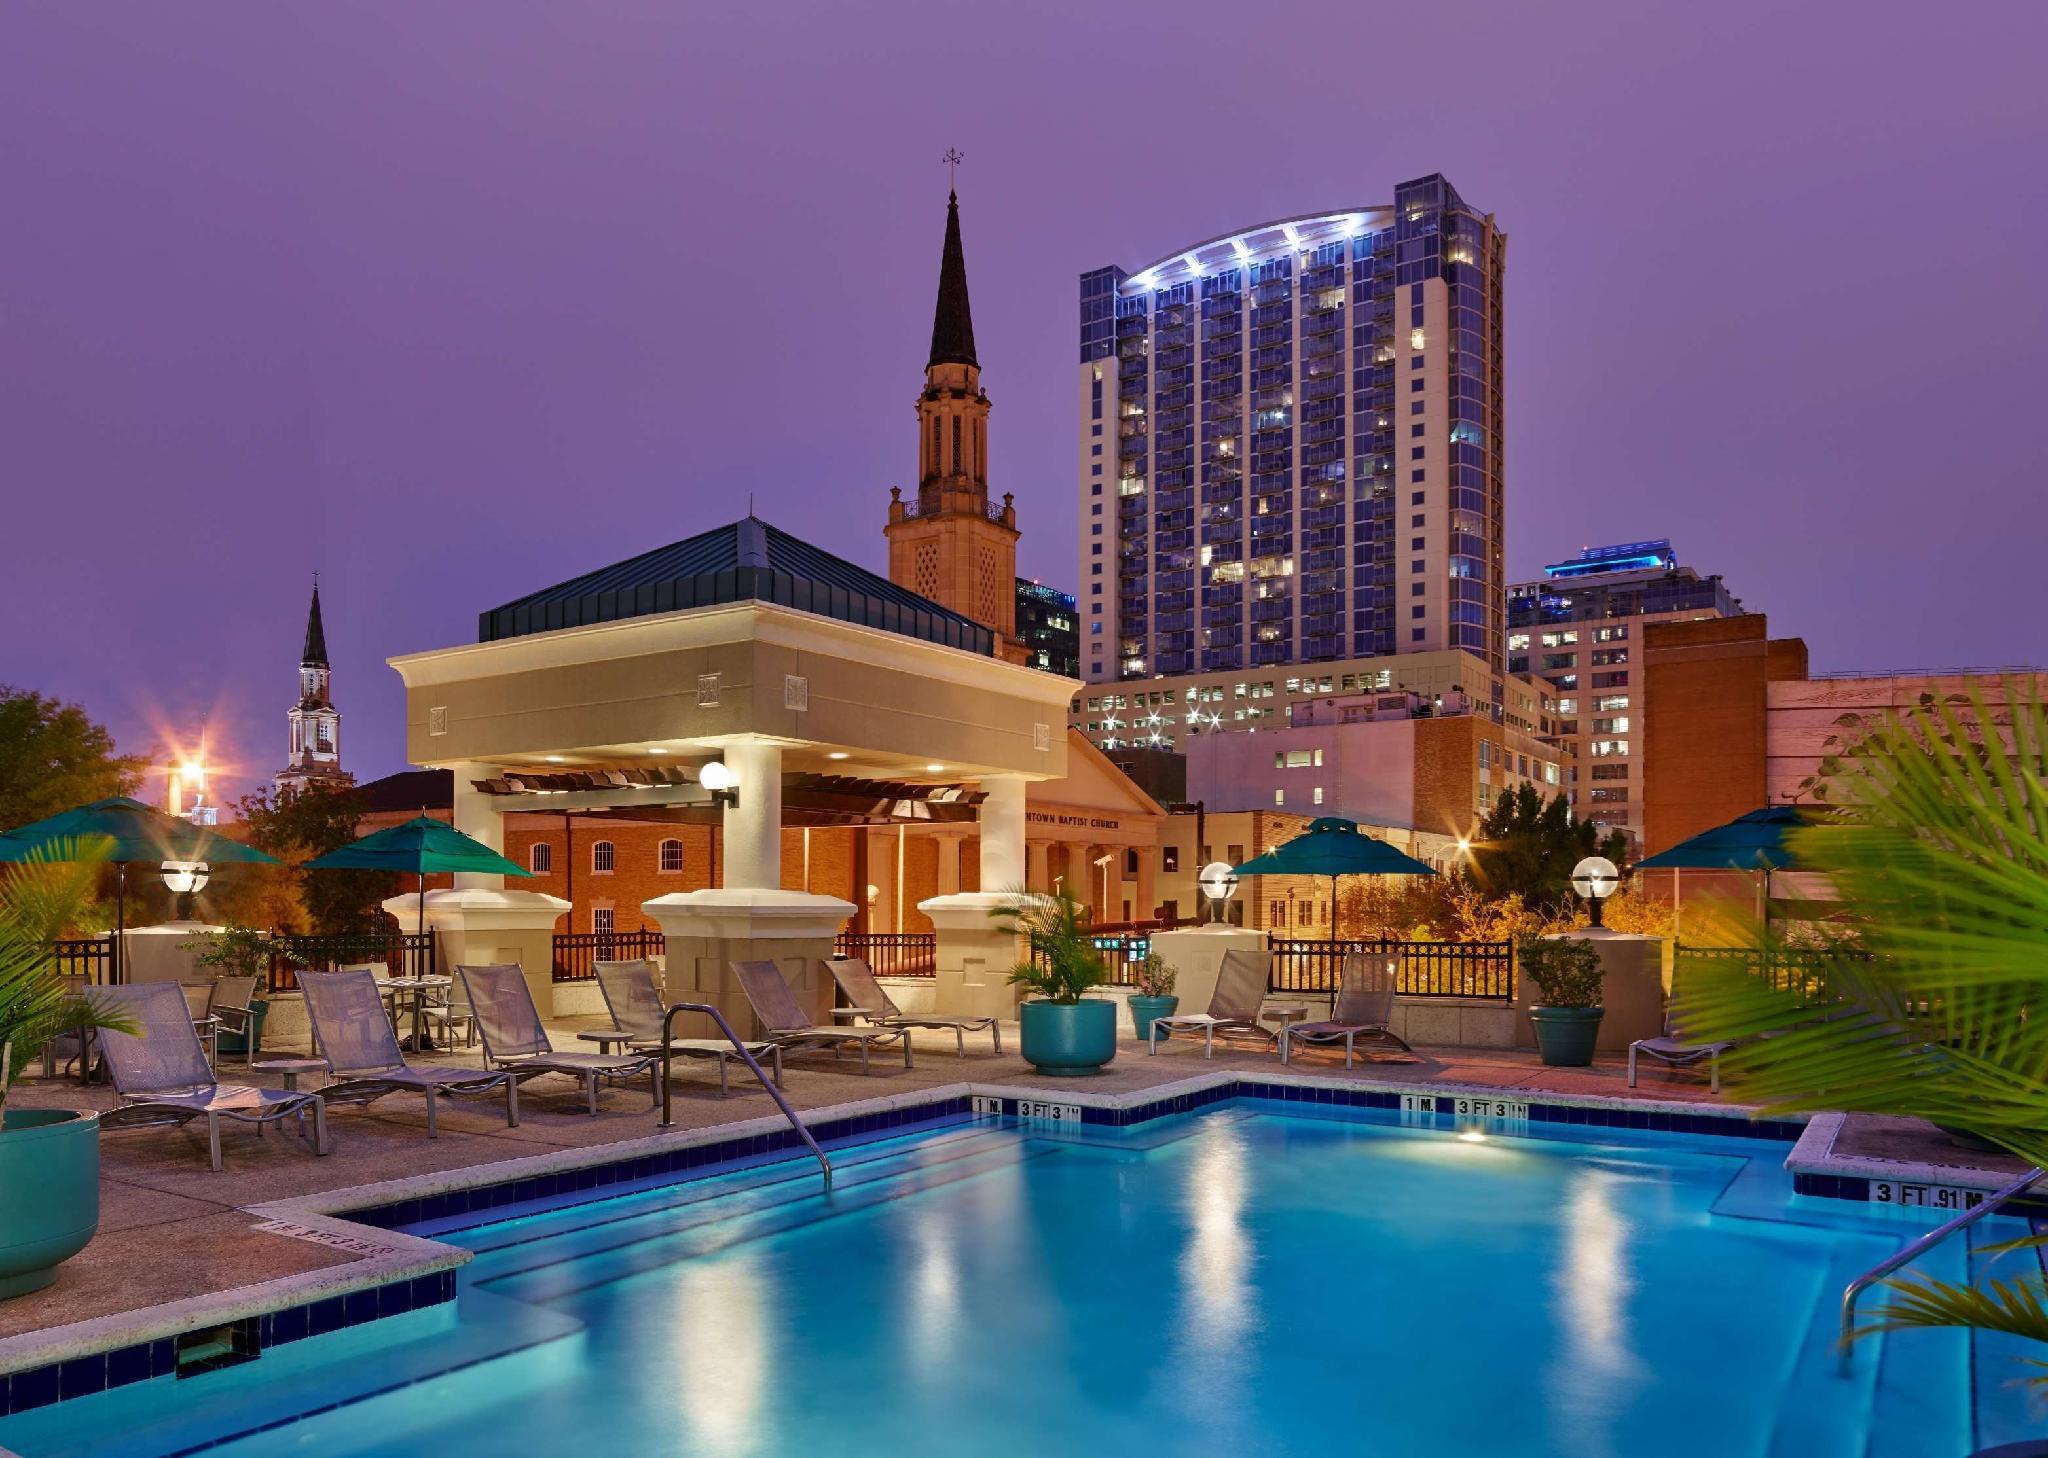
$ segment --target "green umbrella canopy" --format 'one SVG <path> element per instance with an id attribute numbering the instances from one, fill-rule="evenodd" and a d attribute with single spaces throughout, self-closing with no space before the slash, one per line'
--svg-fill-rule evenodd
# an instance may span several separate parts
<path id="1" fill-rule="evenodd" d="M 403 872 L 421 875 L 438 872 L 530 876 L 530 872 L 483 844 L 435 818 L 422 816 L 377 832 L 307 862 L 305 869 L 359 869 Z"/>
<path id="2" fill-rule="evenodd" d="M 1303 834 L 1232 869 L 1236 875 L 1303 875 L 1337 877 L 1347 875 L 1435 875 L 1434 868 L 1388 844 L 1363 833 L 1355 822 L 1337 817 L 1324 817 L 1314 820 Z"/>
<path id="3" fill-rule="evenodd" d="M 1824 807 L 1781 805 L 1750 812 L 1730 822 L 1690 838 L 1658 854 L 1634 863 L 1635 870 L 1678 869 L 1712 869 L 1750 871 L 1805 870 L 1795 846 L 1796 831 L 1831 824 L 1836 818 Z"/>
<path id="4" fill-rule="evenodd" d="M 76 808 L 0 835 L 0 861 L 20 861 L 29 857 L 32 847 L 50 848 L 87 841 L 110 843 L 108 859 L 118 864 L 204 861 L 214 865 L 234 863 L 276 863 L 275 857 L 128 797 L 113 797 Z"/>

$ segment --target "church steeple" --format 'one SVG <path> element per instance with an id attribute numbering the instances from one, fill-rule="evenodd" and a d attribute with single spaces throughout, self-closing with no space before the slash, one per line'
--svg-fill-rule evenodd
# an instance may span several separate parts
<path id="1" fill-rule="evenodd" d="M 914 500 L 906 501 L 900 488 L 893 489 L 887 528 L 891 580 L 993 629 L 1003 657 L 1022 662 L 1023 647 L 1016 642 L 1016 515 L 1008 494 L 996 505 L 989 500 L 987 431 L 991 405 L 982 385 L 971 319 L 957 191 L 949 191 L 939 283 L 925 385 L 917 401 L 919 472 Z M 958 153 L 948 153 L 949 165 L 958 163 Z"/>
<path id="2" fill-rule="evenodd" d="M 297 701 L 288 712 L 289 744 L 287 765 L 273 779 L 277 789 L 299 791 L 316 782 L 334 785 L 352 784 L 354 779 L 341 766 L 339 754 L 339 714 L 331 702 L 331 672 L 317 578 L 314 585 L 303 642 Z"/>
<path id="3" fill-rule="evenodd" d="M 317 667 L 325 669 L 330 667 L 324 633 L 317 577 L 313 589 L 301 660 L 303 667 Z"/>
<path id="4" fill-rule="evenodd" d="M 942 364 L 962 364 L 979 368 L 975 348 L 960 226 L 957 194 L 949 192 L 947 220 L 928 368 Z"/>

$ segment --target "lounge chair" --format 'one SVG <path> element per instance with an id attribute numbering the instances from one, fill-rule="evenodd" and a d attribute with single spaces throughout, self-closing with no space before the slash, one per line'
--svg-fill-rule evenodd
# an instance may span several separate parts
<path id="1" fill-rule="evenodd" d="M 1204 1034 L 1205 1058 L 1213 1057 L 1213 1038 L 1219 1032 L 1245 1032 L 1275 1041 L 1277 1034 L 1256 1021 L 1269 982 L 1272 953 L 1235 950 L 1226 951 L 1207 1012 L 1154 1019 L 1147 1031 L 1148 1052 L 1156 1057 L 1158 1035 L 1163 1031 L 1200 1031 Z"/>
<path id="2" fill-rule="evenodd" d="M 250 1037 L 252 1022 L 251 1004 L 258 979 L 253 976 L 229 976 L 215 979 L 210 987 L 202 1016 L 213 1018 L 215 1025 L 216 1059 L 218 1063 L 218 1037 L 223 1034 L 235 1035 L 241 1039 L 243 1062 L 251 1061 L 257 1052 Z"/>
<path id="3" fill-rule="evenodd" d="M 515 964 L 458 966 L 456 970 L 477 1021 L 486 1067 L 507 1069 L 522 1077 L 555 1071 L 579 1079 L 584 1085 L 589 1113 L 598 1113 L 598 1089 L 601 1078 L 627 1079 L 651 1071 L 658 1060 L 649 1054 L 555 1052 L 544 1028 L 521 968 Z M 653 1075 L 651 1104 L 659 1102 L 660 1078 Z"/>
<path id="4" fill-rule="evenodd" d="M 484 1096 L 503 1089 L 508 1127 L 518 1127 L 517 1080 L 512 1071 L 408 1065 L 391 1024 L 385 1016 L 382 996 L 369 969 L 303 974 L 298 978 L 312 1026 L 315 1054 L 327 1063 L 330 1076 L 340 1081 L 320 1090 L 327 1104 L 366 1104 L 393 1092 L 415 1092 L 424 1094 L 428 1137 L 438 1138 L 437 1105 L 440 1096 Z"/>
<path id="5" fill-rule="evenodd" d="M 593 963 L 596 979 L 614 1024 L 614 1032 L 583 1032 L 578 1037 L 600 1042 L 623 1041 L 636 1052 L 651 1052 L 662 1047 L 662 1030 L 666 1009 L 650 962 L 643 959 L 627 961 L 597 961 Z M 722 1096 L 729 1093 L 728 1063 L 741 1059 L 733 1044 L 721 1036 L 713 1038 L 673 1038 L 668 1045 L 669 1052 L 690 1057 L 716 1059 Z M 781 1044 L 757 1040 L 744 1045 L 753 1058 L 772 1058 L 774 1082 L 781 1087 L 783 1079 Z"/>
<path id="6" fill-rule="evenodd" d="M 863 1075 L 870 1071 L 869 1053 L 871 1045 L 900 1040 L 906 1069 L 915 1066 L 907 1028 L 896 1027 L 816 1025 L 806 1016 L 776 964 L 770 960 L 735 961 L 730 965 L 762 1028 L 764 1038 L 788 1048 L 830 1046 L 836 1055 L 847 1042 L 859 1046 Z"/>
<path id="7" fill-rule="evenodd" d="M 184 1124 L 203 1117 L 207 1125 L 211 1169 L 222 1171 L 220 1131 L 223 1118 L 262 1126 L 313 1114 L 315 1154 L 329 1153 L 324 1102 L 319 1094 L 268 1090 L 251 1086 L 219 1084 L 207 1062 L 182 989 L 174 982 L 146 982 L 94 989 L 91 995 L 102 1006 L 122 1011 L 139 1028 L 139 1034 L 98 1029 L 97 1043 L 123 1106 L 101 1115 L 102 1129 Z"/>
<path id="8" fill-rule="evenodd" d="M 1356 953 L 1346 956 L 1329 1020 L 1285 1026 L 1278 1037 L 1282 1064 L 1290 1062 L 1292 1044 L 1344 1044 L 1346 1069 L 1353 1067 L 1356 1043 L 1361 1040 L 1392 1045 L 1405 1052 L 1413 1052 L 1409 1044 L 1390 1031 L 1389 1024 L 1398 982 L 1398 970 L 1382 955 Z"/>
<path id="9" fill-rule="evenodd" d="M 1704 1060 L 1709 1063 L 1710 1092 L 1720 1092 L 1719 1061 L 1721 1053 L 1735 1046 L 1733 1042 L 1696 1043 L 1688 1040 L 1681 1029 L 1667 1014 L 1663 1034 L 1656 1038 L 1636 1040 L 1628 1048 L 1627 1087 L 1637 1087 L 1638 1054 L 1657 1059 L 1669 1068 L 1686 1068 Z"/>
<path id="10" fill-rule="evenodd" d="M 950 1029 L 956 1032 L 960 1058 L 965 1056 L 965 1032 L 990 1031 L 995 1054 L 1002 1053 L 1000 1020 L 992 1016 L 956 1016 L 937 1014 L 909 1015 L 902 1013 L 876 979 L 866 961 L 856 958 L 827 958 L 824 963 L 851 1006 L 834 1009 L 834 1016 L 860 1017 L 879 1027 Z"/>

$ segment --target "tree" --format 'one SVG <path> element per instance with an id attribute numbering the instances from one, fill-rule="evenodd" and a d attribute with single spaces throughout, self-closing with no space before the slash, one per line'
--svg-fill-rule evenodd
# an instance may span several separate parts
<path id="1" fill-rule="evenodd" d="M 1496 801 L 1482 822 L 1472 846 L 1470 870 L 1460 873 L 1490 901 L 1518 896 L 1523 907 L 1543 918 L 1572 912 L 1571 868 L 1584 857 L 1601 855 L 1623 866 L 1627 849 L 1626 837 L 1619 831 L 1604 832 L 1596 823 L 1574 817 L 1562 792 L 1546 801 L 1534 786 L 1525 782 Z"/>
<path id="2" fill-rule="evenodd" d="M 236 817 L 243 839 L 283 861 L 283 867 L 255 867 L 214 904 L 245 924 L 337 934 L 383 930 L 390 924 L 379 903 L 399 891 L 399 876 L 381 871 L 303 871 L 305 862 L 355 840 L 362 811 L 360 796 L 351 788 L 332 788 L 316 783 L 294 790 L 260 789 L 236 802 Z"/>
<path id="3" fill-rule="evenodd" d="M 82 804 L 131 792 L 139 785 L 145 765 L 139 757 L 117 755 L 112 734 L 78 706 L 0 683 L 0 831 L 26 825 Z"/>

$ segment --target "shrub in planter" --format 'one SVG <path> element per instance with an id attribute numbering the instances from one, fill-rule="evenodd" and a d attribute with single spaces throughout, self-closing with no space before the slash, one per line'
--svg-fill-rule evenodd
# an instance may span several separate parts
<path id="1" fill-rule="evenodd" d="M 1012 891 L 1006 902 L 989 913 L 1001 928 L 1025 939 L 1030 956 L 1014 968 L 1009 982 L 1038 994 L 1018 1007 L 1023 1056 L 1042 1074 L 1065 1076 L 1093 1074 L 1115 1057 L 1115 1004 L 1104 999 L 1084 999 L 1085 993 L 1109 980 L 1108 963 L 1087 933 L 1082 906 L 1064 891 L 1053 894 Z"/>
<path id="2" fill-rule="evenodd" d="M 86 917 L 105 852 L 98 844 L 83 842 L 38 848 L 0 880 L 0 1299 L 36 1290 L 54 1281 L 58 1263 L 84 1248 L 97 1228 L 99 1187 L 98 1116 L 86 1111 L 26 1109 L 7 1103 L 11 1084 L 50 1039 L 85 1028 L 134 1029 L 128 1019 L 103 1013 L 73 992 L 59 969 L 50 945 Z"/>
<path id="3" fill-rule="evenodd" d="M 1135 991 L 1128 1001 L 1136 1037 L 1145 1041 L 1151 1023 L 1158 1018 L 1171 1017 L 1177 1009 L 1179 1000 L 1174 994 L 1178 971 L 1154 950 L 1134 967 Z M 1162 1031 L 1161 1037 L 1170 1036 Z"/>
<path id="4" fill-rule="evenodd" d="M 1594 944 L 1577 938 L 1526 938 L 1516 947 L 1522 974 L 1535 989 L 1538 997 L 1529 1010 L 1543 1063 L 1554 1066 L 1590 1066 L 1604 1010 L 1600 1003 L 1604 970 Z"/>

